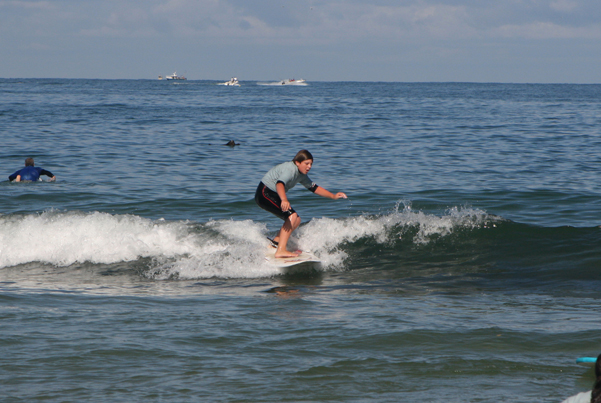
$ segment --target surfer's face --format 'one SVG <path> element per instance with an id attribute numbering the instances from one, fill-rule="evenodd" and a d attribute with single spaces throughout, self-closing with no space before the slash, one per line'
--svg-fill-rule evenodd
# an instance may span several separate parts
<path id="1" fill-rule="evenodd" d="M 301 162 L 297 162 L 295 161 L 296 166 L 297 164 L 298 169 L 301 174 L 307 174 L 310 170 L 312 166 L 314 160 L 308 159 Z"/>

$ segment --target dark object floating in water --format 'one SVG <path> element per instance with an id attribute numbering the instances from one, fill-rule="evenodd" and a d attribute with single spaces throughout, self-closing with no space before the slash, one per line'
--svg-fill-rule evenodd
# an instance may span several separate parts
<path id="1" fill-rule="evenodd" d="M 241 144 L 239 143 L 235 143 L 234 140 L 230 140 L 229 142 L 224 145 L 226 145 L 232 147 L 239 145 Z"/>

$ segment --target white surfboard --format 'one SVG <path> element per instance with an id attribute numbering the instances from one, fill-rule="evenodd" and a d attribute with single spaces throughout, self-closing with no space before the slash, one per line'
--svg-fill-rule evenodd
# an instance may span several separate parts
<path id="1" fill-rule="evenodd" d="M 317 257 L 312 254 L 308 252 L 303 251 L 300 255 L 295 257 L 281 258 L 276 258 L 275 255 L 276 249 L 271 247 L 266 250 L 266 260 L 271 264 L 280 268 L 290 268 L 298 266 L 318 266 L 322 263 Z"/>

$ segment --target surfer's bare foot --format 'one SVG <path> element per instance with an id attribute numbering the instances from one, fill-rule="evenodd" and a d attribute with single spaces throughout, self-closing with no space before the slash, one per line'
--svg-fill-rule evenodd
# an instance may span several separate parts
<path id="1" fill-rule="evenodd" d="M 276 258 L 281 258 L 296 257 L 300 255 L 300 251 L 298 252 L 292 252 L 285 250 L 287 251 L 280 252 L 276 252 L 275 255 Z"/>

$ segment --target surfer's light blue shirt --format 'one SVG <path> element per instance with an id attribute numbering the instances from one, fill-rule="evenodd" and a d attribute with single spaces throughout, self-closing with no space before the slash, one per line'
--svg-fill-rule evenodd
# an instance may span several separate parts
<path id="1" fill-rule="evenodd" d="M 296 164 L 292 161 L 288 161 L 274 167 L 266 173 L 262 180 L 263 183 L 272 191 L 277 192 L 276 184 L 279 182 L 283 183 L 286 192 L 295 186 L 299 182 L 306 188 L 310 190 L 316 186 L 307 175 L 300 173 Z"/>

